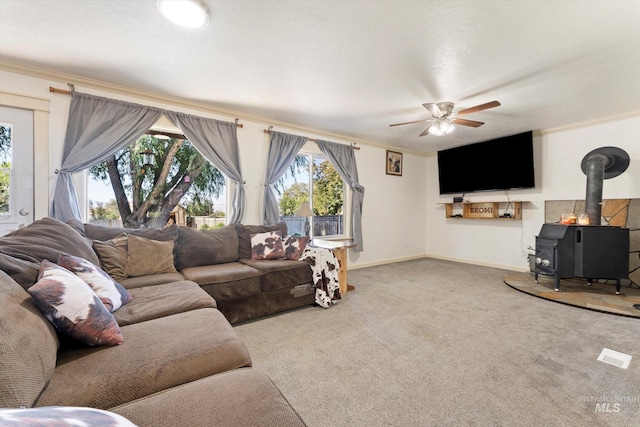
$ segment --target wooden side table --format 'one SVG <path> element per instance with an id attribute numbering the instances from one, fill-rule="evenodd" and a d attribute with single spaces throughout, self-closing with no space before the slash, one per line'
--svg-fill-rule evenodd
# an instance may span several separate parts
<path id="1" fill-rule="evenodd" d="M 355 288 L 348 284 L 347 275 L 347 250 L 358 245 L 351 239 L 332 240 L 318 239 L 314 238 L 312 241 L 312 245 L 318 247 L 332 250 L 339 264 L 338 275 L 340 290 L 341 295 L 347 294 L 348 290 L 354 290 Z"/>

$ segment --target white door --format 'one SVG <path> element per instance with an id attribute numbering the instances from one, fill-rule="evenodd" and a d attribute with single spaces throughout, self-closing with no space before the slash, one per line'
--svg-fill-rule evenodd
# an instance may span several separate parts
<path id="1" fill-rule="evenodd" d="M 33 222 L 33 146 L 34 142 L 33 111 L 0 106 L 0 235 L 4 235 L 9 232 Z"/>

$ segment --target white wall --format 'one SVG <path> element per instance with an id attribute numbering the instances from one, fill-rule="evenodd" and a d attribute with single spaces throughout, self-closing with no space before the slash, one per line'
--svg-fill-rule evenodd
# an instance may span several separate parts
<path id="1" fill-rule="evenodd" d="M 588 152 L 604 146 L 614 146 L 625 150 L 631 158 L 629 168 L 621 176 L 603 181 L 603 198 L 640 198 L 640 117 L 636 117 L 585 127 L 539 134 L 534 137 L 534 147 L 536 182 L 536 190 L 509 191 L 509 199 L 527 201 L 523 205 L 523 221 L 466 219 L 446 219 L 444 208 L 439 202 L 452 202 L 451 197 L 438 196 L 437 158 L 433 155 L 427 159 L 427 202 L 426 229 L 427 253 L 431 256 L 524 271 L 528 269 L 527 256 L 527 246 L 535 246 L 535 237 L 544 222 L 544 200 L 561 200 L 584 199 L 586 192 L 586 178 L 581 169 L 581 161 Z M 466 193 L 465 198 L 473 202 L 507 200 L 504 192 Z"/>
<path id="2" fill-rule="evenodd" d="M 593 149 L 605 146 L 615 146 L 626 150 L 632 159 L 628 170 L 624 174 L 604 182 L 604 198 L 640 198 L 640 116 L 623 120 L 574 129 L 544 133 L 534 136 L 536 171 L 536 189 L 509 192 L 510 200 L 524 200 L 522 221 L 495 220 L 446 219 L 443 202 L 451 202 L 451 197 L 439 196 L 436 155 L 425 157 L 404 153 L 403 176 L 385 175 L 386 148 L 361 142 L 356 153 L 360 182 L 365 188 L 363 223 L 365 252 L 349 251 L 349 267 L 353 268 L 419 257 L 425 255 L 516 270 L 527 270 L 527 246 L 535 246 L 535 237 L 544 221 L 544 200 L 584 199 L 586 179 L 580 168 L 581 159 Z M 38 168 L 36 174 L 46 174 L 50 196 L 53 192 L 56 176 L 53 171 L 59 167 L 70 101 L 69 95 L 49 93 L 49 86 L 66 89 L 67 77 L 35 77 L 14 72 L 0 71 L 0 91 L 41 98 L 49 99 L 49 154 L 48 169 Z M 247 224 L 260 224 L 260 211 L 262 203 L 262 188 L 269 136 L 262 131 L 272 123 L 239 117 L 244 128 L 237 129 L 242 170 L 246 185 L 246 210 L 243 222 Z M 76 83 L 77 91 L 224 120 L 232 121 L 237 117 L 178 100 L 156 97 L 123 88 L 87 84 L 87 88 Z M 275 130 L 343 143 L 351 142 L 316 132 L 276 126 Z M 489 192 L 465 195 L 472 201 L 507 201 L 504 192 Z M 79 195 L 85 195 L 84 179 L 77 179 Z M 40 208 L 50 205 L 50 200 L 35 200 Z"/>
<path id="3" fill-rule="evenodd" d="M 424 189 L 426 180 L 425 158 L 404 152 L 403 177 L 385 175 L 386 148 L 360 143 L 356 155 L 360 182 L 365 188 L 363 223 L 363 235 L 365 250 L 361 252 L 349 251 L 349 267 L 363 266 L 422 256 L 426 251 L 426 241 L 422 236 L 426 236 L 426 195 Z M 56 180 L 55 169 L 59 168 L 71 96 L 49 92 L 49 85 L 65 90 L 67 81 L 75 82 L 76 91 L 117 99 L 233 122 L 238 117 L 245 127 L 237 129 L 242 172 L 246 183 L 246 209 L 243 222 L 247 224 L 261 223 L 262 188 L 269 136 L 262 131 L 273 123 L 263 121 L 229 115 L 181 101 L 151 96 L 132 90 L 105 85 L 91 85 L 83 86 L 67 76 L 61 77 L 51 74 L 33 76 L 14 72 L 0 71 L 0 91 L 46 99 L 50 99 L 49 130 L 49 156 L 48 169 L 38 168 L 37 175 L 46 174 L 49 185 L 49 200 L 37 200 L 36 204 L 49 206 Z M 349 141 L 308 131 L 277 125 L 274 130 L 342 143 L 351 143 Z M 79 197 L 86 196 L 85 179 L 78 175 L 76 180 Z"/>

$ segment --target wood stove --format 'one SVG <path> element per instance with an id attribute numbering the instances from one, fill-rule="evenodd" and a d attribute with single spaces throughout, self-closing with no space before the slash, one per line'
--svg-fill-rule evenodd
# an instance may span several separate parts
<path id="1" fill-rule="evenodd" d="M 544 224 L 536 240 L 535 270 L 534 275 L 537 283 L 539 274 L 554 276 L 555 291 L 559 290 L 560 278 L 584 278 L 590 283 L 595 279 L 616 279 L 616 294 L 620 294 L 620 279 L 629 279 L 629 229 L 612 226 L 588 226 L 553 224 Z"/>

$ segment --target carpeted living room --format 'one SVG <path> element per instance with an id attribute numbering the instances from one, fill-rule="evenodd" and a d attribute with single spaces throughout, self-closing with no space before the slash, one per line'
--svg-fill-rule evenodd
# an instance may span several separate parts
<path id="1" fill-rule="evenodd" d="M 240 0 L 0 0 L 0 426 L 25 426 L 24 417 L 88 424 L 149 427 L 518 426 L 640 426 L 640 72 L 640 9 L 636 0 L 517 1 L 505 0 Z M 60 314 L 70 300 L 82 302 L 76 312 L 94 328 L 88 332 Z M 199 26 L 174 21 L 190 7 L 203 14 Z"/>
<path id="2" fill-rule="evenodd" d="M 442 426 L 446 425 L 509 426 L 635 426 L 640 416 L 640 367 L 634 359 L 627 370 L 596 360 L 604 347 L 636 355 L 638 350 L 638 319 L 565 305 L 532 296 L 507 286 L 503 280 L 512 271 L 427 258 L 350 271 L 349 280 L 357 288 L 329 310 L 308 307 L 235 327 L 252 353 L 255 366 L 269 373 L 310 426 Z"/>

